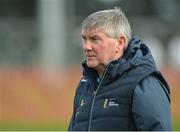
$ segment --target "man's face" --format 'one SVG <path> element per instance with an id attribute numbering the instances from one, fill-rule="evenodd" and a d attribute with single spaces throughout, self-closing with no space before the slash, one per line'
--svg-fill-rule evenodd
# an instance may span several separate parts
<path id="1" fill-rule="evenodd" d="M 119 56 L 117 56 L 117 50 L 118 40 L 113 38 L 108 37 L 106 33 L 102 32 L 98 31 L 100 32 L 82 32 L 83 44 L 83 50 L 86 58 L 87 64 L 88 67 L 93 68 L 99 71 L 103 71 L 105 67 L 111 60 L 118 59 Z"/>

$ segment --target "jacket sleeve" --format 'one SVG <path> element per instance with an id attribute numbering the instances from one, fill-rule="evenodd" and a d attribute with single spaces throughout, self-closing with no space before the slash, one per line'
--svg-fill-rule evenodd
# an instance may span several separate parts
<path id="1" fill-rule="evenodd" d="M 138 130 L 153 131 L 157 131 L 155 130 L 161 131 L 163 130 L 170 131 L 172 130 L 171 123 L 171 119 L 170 104 L 167 96 L 168 96 L 165 90 L 166 90 L 155 77 L 151 76 L 149 76 L 140 83 L 135 89 L 133 97 L 132 108 L 133 115 L 136 126 Z"/>

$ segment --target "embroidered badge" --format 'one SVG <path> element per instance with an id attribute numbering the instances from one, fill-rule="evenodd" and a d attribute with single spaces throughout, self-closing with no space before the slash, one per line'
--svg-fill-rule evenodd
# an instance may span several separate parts
<path id="1" fill-rule="evenodd" d="M 108 108 L 108 99 L 105 99 L 103 107 L 106 108 Z"/>
<path id="2" fill-rule="evenodd" d="M 84 99 L 82 99 L 81 102 L 80 107 L 82 107 L 85 103 L 84 104 Z"/>
<path id="3" fill-rule="evenodd" d="M 119 104 L 117 102 L 113 101 L 112 101 L 111 97 L 110 99 L 105 99 L 104 102 L 103 107 L 106 108 L 115 106 L 119 106 Z"/>
<path id="4" fill-rule="evenodd" d="M 108 106 L 119 106 L 119 104 L 115 102 L 111 101 L 110 100 Z"/>

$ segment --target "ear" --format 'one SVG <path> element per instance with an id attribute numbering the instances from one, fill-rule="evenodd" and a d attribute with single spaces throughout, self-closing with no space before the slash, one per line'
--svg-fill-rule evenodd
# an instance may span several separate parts
<path id="1" fill-rule="evenodd" d="M 122 34 L 119 38 L 116 46 L 118 46 L 116 48 L 116 52 L 122 52 L 123 51 L 125 46 L 127 42 L 127 37 L 126 37 L 123 35 Z"/>

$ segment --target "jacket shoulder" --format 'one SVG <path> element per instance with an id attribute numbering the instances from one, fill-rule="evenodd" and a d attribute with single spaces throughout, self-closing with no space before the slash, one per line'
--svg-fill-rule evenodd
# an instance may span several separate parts
<path id="1" fill-rule="evenodd" d="M 162 95 L 166 96 L 170 103 L 170 94 L 169 87 L 166 81 L 162 76 L 162 75 L 157 76 L 155 75 L 150 75 L 148 76 L 139 83 L 138 85 L 140 89 L 138 90 L 135 90 L 135 92 L 138 91 L 137 92 L 141 90 L 144 91 L 148 92 L 150 94 L 155 94 L 156 96 L 156 93 L 162 94 Z M 138 87 L 134 88 L 137 89 L 137 88 Z"/>
<path id="2" fill-rule="evenodd" d="M 138 129 L 141 130 L 171 130 L 171 116 L 170 112 L 169 95 L 165 85 L 162 85 L 160 80 L 154 76 L 149 76 L 147 77 L 139 83 L 135 89 L 133 97 L 133 101 L 132 110 L 134 114 L 134 119 Z"/>

